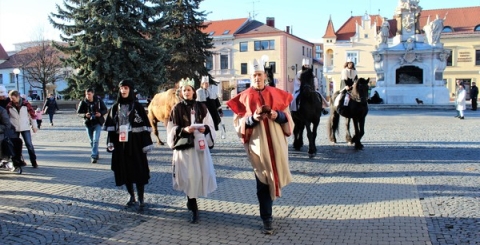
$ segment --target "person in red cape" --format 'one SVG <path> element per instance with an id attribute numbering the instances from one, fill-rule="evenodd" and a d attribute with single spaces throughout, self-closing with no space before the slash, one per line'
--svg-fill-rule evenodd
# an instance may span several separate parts
<path id="1" fill-rule="evenodd" d="M 281 189 L 290 183 L 292 179 L 288 163 L 288 146 L 287 137 L 292 134 L 293 126 L 293 121 L 290 114 L 289 105 L 293 98 L 291 94 L 285 91 L 269 86 L 265 86 L 266 77 L 263 65 L 260 65 L 257 60 L 253 60 L 252 71 L 252 86 L 227 102 L 228 107 L 233 111 L 234 115 L 233 121 L 235 129 L 244 145 L 247 154 L 254 170 L 257 186 L 257 195 L 259 202 L 260 215 L 263 222 L 263 232 L 266 234 L 272 234 L 274 230 L 273 227 L 272 208 L 273 202 L 276 198 L 281 196 Z"/>

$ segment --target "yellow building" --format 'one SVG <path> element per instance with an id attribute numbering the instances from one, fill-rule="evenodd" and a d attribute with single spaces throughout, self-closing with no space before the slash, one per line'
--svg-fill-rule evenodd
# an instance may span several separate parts
<path id="1" fill-rule="evenodd" d="M 468 92 L 471 83 L 480 81 L 480 14 L 480 6 L 473 7 L 442 9 L 422 10 L 417 18 L 419 27 L 417 33 L 423 36 L 423 27 L 438 16 L 445 19 L 443 23 L 444 27 L 440 40 L 444 48 L 451 51 L 451 55 L 447 59 L 447 66 L 443 74 L 443 80 L 451 95 L 455 93 L 455 80 L 463 80 Z M 350 59 L 355 62 L 359 77 L 370 77 L 371 85 L 375 86 L 377 75 L 375 71 L 372 54 L 379 42 L 380 37 L 378 33 L 383 22 L 383 16 L 365 14 L 364 16 L 351 16 L 336 32 L 330 19 L 323 37 L 324 49 L 324 76 L 327 81 L 329 94 L 339 89 L 340 81 L 340 73 L 346 61 Z M 388 44 L 392 44 L 397 33 L 398 27 L 402 25 L 395 18 L 387 20 L 390 26 L 390 33 Z"/>

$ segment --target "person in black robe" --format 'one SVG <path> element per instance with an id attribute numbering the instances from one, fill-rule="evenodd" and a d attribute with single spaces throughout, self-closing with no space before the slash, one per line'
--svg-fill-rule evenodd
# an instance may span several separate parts
<path id="1" fill-rule="evenodd" d="M 111 168 L 114 173 L 115 183 L 118 186 L 126 185 L 127 190 L 130 196 L 126 206 L 134 206 L 136 202 L 133 185 L 135 182 L 138 195 L 139 211 L 143 210 L 145 206 L 144 201 L 144 186 L 148 183 L 150 176 L 147 154 L 153 147 L 152 139 L 150 135 L 151 129 L 144 107 L 139 102 L 135 100 L 134 89 L 134 83 L 130 80 L 122 80 L 119 85 L 119 93 L 117 101 L 109 110 L 104 127 L 108 133 L 107 144 L 107 151 L 112 152 L 111 164 Z M 124 124 L 128 130 L 124 135 L 121 129 Z"/>

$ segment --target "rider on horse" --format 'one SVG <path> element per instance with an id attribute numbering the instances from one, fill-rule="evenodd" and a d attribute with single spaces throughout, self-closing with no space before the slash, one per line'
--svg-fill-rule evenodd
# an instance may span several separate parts
<path id="1" fill-rule="evenodd" d="M 342 106 L 347 106 L 349 102 L 349 93 L 348 93 L 352 88 L 354 81 L 358 79 L 357 72 L 354 63 L 350 59 L 345 63 L 344 68 L 341 73 L 341 83 L 340 87 L 343 88 L 340 92 L 340 93 L 335 100 L 335 101 L 334 105 L 337 106 L 337 109 L 341 109 Z M 344 103 L 339 103 L 343 99 Z"/>
<path id="2" fill-rule="evenodd" d="M 300 76 L 303 71 L 307 69 L 311 68 L 310 61 L 310 59 L 303 58 L 302 62 L 302 66 L 300 71 L 298 71 L 296 77 L 295 75 L 294 84 L 294 90 L 293 95 L 294 99 L 291 104 L 290 107 L 291 111 L 297 111 L 300 105 L 299 104 L 300 86 L 301 88 Z M 314 83 L 315 88 L 314 88 L 320 97 L 324 105 L 324 107 L 328 107 L 328 103 L 321 93 L 318 90 L 318 80 L 316 77 Z M 328 112 L 327 111 L 323 109 L 323 114 L 327 114 Z"/>

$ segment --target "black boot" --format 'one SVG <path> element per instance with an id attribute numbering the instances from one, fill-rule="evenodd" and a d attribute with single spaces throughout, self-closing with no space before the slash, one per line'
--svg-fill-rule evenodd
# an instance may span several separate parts
<path id="1" fill-rule="evenodd" d="M 197 202 L 196 198 L 188 198 L 187 208 L 192 211 L 192 215 L 191 218 L 190 223 L 195 224 L 197 224 L 199 219 L 199 215 Z"/>
<path id="2" fill-rule="evenodd" d="M 130 184 L 126 184 L 126 187 L 128 192 L 130 196 L 129 200 L 126 205 L 128 206 L 132 206 L 135 205 L 136 202 L 133 188 L 133 184 L 129 183 Z"/>
<path id="3" fill-rule="evenodd" d="M 142 184 L 136 184 L 138 196 L 139 204 L 139 211 L 143 211 L 145 206 L 144 199 L 144 185 Z"/>

